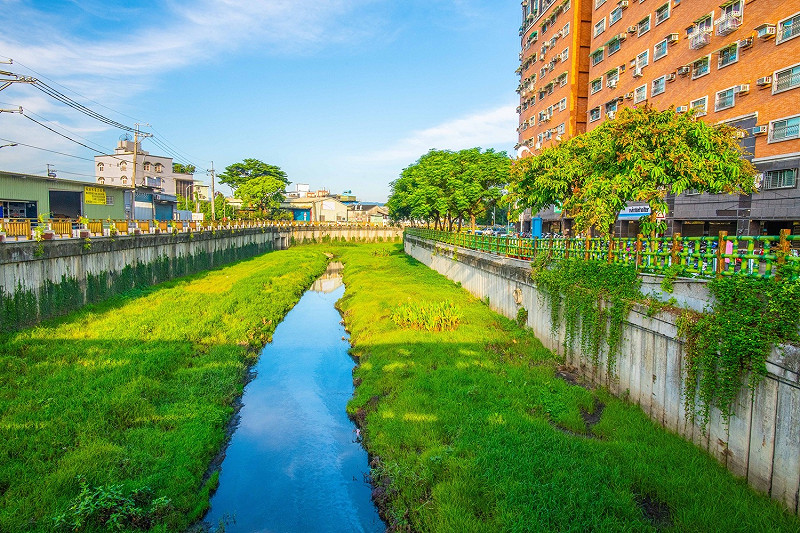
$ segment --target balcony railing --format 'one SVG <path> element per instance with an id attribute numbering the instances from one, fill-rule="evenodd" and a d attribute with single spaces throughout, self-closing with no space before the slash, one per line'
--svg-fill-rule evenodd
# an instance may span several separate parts
<path id="1" fill-rule="evenodd" d="M 709 44 L 711 40 L 711 35 L 710 31 L 706 30 L 702 30 L 699 32 L 692 36 L 690 40 L 690 49 L 694 50 L 699 49 Z"/>
<path id="2" fill-rule="evenodd" d="M 717 28 L 717 34 L 722 36 L 727 35 L 738 29 L 741 24 L 741 15 L 728 15 L 718 23 Z"/>
<path id="3" fill-rule="evenodd" d="M 800 135 L 800 124 L 794 123 L 796 124 L 782 124 L 773 126 L 772 135 L 772 140 L 782 140 L 796 138 Z"/>

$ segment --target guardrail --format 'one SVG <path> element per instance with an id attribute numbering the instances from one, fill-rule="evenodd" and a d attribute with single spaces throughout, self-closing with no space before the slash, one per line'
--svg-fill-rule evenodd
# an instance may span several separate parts
<path id="1" fill-rule="evenodd" d="M 538 254 L 545 253 L 552 258 L 577 258 L 620 264 L 632 264 L 641 272 L 668 275 L 673 268 L 681 270 L 681 275 L 709 278 L 721 276 L 742 276 L 768 278 L 776 276 L 779 266 L 787 265 L 790 279 L 800 279 L 800 235 L 793 235 L 786 229 L 778 236 L 735 236 L 723 231 L 718 236 L 698 237 L 682 237 L 679 233 L 669 237 L 645 237 L 641 234 L 634 238 L 527 238 L 479 235 L 418 228 L 405 228 L 407 234 L 460 247 L 532 261 Z"/>
<path id="2" fill-rule="evenodd" d="M 142 233 L 152 233 L 157 227 L 160 232 L 176 231 L 180 232 L 224 229 L 284 227 L 308 227 L 373 228 L 387 227 L 386 225 L 360 222 L 318 222 L 258 220 L 254 219 L 205 221 L 121 220 L 96 219 L 87 221 L 84 229 L 88 230 L 91 236 L 98 236 L 118 234 L 131 234 L 137 229 Z M 61 219 L 48 219 L 43 222 L 33 219 L 0 219 L 0 234 L 4 234 L 6 238 L 13 238 L 17 240 L 34 238 L 34 228 L 44 225 L 58 237 L 73 237 L 76 230 L 83 228 L 79 220 Z"/>

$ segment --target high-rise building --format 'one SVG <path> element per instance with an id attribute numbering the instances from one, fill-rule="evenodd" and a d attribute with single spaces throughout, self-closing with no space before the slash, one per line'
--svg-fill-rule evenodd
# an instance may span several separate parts
<path id="1" fill-rule="evenodd" d="M 525 157 L 536 153 L 543 148 L 561 140 L 586 131 L 587 121 L 587 93 L 589 70 L 588 58 L 591 36 L 589 32 L 593 5 L 591 0 L 526 0 L 522 2 L 522 23 L 519 32 L 521 39 L 520 66 L 518 70 L 521 80 L 516 92 L 520 93 L 518 157 Z M 540 215 L 547 219 L 547 231 L 560 231 L 561 216 L 551 208 Z"/>
<path id="2" fill-rule="evenodd" d="M 591 44 L 587 54 L 589 72 L 587 87 L 576 87 L 576 98 L 587 93 L 586 117 L 575 117 L 586 120 L 586 129 L 591 130 L 624 106 L 651 105 L 658 109 L 674 108 L 679 112 L 694 110 L 701 119 L 714 123 L 727 123 L 739 128 L 742 146 L 760 173 L 760 192 L 741 196 L 686 193 L 669 199 L 668 231 L 691 235 L 715 234 L 720 230 L 738 234 L 777 234 L 780 229 L 789 228 L 794 233 L 800 232 L 800 191 L 797 186 L 800 164 L 800 0 L 692 0 L 594 0 L 589 31 Z M 639 226 L 635 219 L 617 226 L 622 234 L 635 234 Z"/>

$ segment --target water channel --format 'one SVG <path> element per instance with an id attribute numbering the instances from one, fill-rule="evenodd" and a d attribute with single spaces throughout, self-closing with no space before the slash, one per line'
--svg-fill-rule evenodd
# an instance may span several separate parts
<path id="1" fill-rule="evenodd" d="M 276 329 L 272 343 L 264 348 L 255 367 L 256 377 L 245 387 L 239 421 L 222 462 L 218 489 L 211 499 L 211 507 L 205 519 L 213 531 L 238 532 L 272 532 L 317 531 L 378 532 L 386 529 L 370 499 L 371 489 L 363 476 L 369 471 L 367 454 L 356 440 L 355 426 L 347 417 L 345 407 L 353 391 L 351 370 L 355 364 L 347 353 L 349 346 L 335 303 L 344 293 L 340 263 L 332 263 L 324 275 L 314 283 Z"/>

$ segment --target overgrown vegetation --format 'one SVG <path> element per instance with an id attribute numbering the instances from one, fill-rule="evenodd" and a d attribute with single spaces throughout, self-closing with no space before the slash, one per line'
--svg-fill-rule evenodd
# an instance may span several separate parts
<path id="1" fill-rule="evenodd" d="M 656 427 L 640 409 L 598 390 L 589 390 L 559 378 L 556 359 L 531 333 L 491 311 L 487 306 L 429 268 L 403 255 L 398 245 L 394 254 L 375 256 L 369 247 L 330 247 L 342 256 L 347 291 L 339 304 L 351 333 L 352 353 L 360 361 L 353 377 L 358 386 L 347 410 L 362 427 L 363 443 L 372 455 L 373 496 L 393 531 L 470 532 L 523 531 L 653 531 L 663 527 L 681 531 L 797 531 L 800 522 L 764 496 L 757 495 L 705 453 L 679 437 Z M 415 302 L 452 301 L 464 314 L 458 331 L 432 332 L 401 329 L 390 319 L 395 304 L 404 300 Z"/>
<path id="2" fill-rule="evenodd" d="M 429 331 L 451 331 L 457 329 L 461 318 L 460 308 L 449 301 L 437 302 L 409 302 L 396 306 L 391 316 L 394 323 L 401 327 Z"/>
<path id="3" fill-rule="evenodd" d="M 551 310 L 551 329 L 557 332 L 563 323 L 565 330 L 564 346 L 567 351 L 573 350 L 575 343 L 579 341 L 583 354 L 589 354 L 594 363 L 598 364 L 601 352 L 605 346 L 608 368 L 613 369 L 621 339 L 623 323 L 635 302 L 643 299 L 640 290 L 641 282 L 633 266 L 572 259 L 548 262 L 542 253 L 532 267 L 532 278 L 545 298 Z"/>
<path id="4" fill-rule="evenodd" d="M 734 401 L 746 380 L 753 390 L 767 374 L 766 360 L 775 345 L 782 342 L 798 342 L 798 328 L 800 324 L 800 280 L 789 281 L 788 275 L 774 279 L 759 279 L 739 277 L 726 277 L 709 282 L 708 288 L 715 299 L 713 310 L 707 313 L 684 312 L 678 320 L 679 334 L 686 339 L 687 372 L 685 386 L 686 413 L 693 418 L 698 415 L 702 428 L 707 424 L 711 406 L 719 407 L 726 422 L 732 413 Z"/>
<path id="5" fill-rule="evenodd" d="M 206 469 L 224 441 L 234 399 L 241 393 L 246 373 L 256 354 L 252 347 L 262 344 L 312 281 L 325 269 L 326 257 L 318 250 L 300 247 L 265 255 L 224 268 L 126 293 L 33 328 L 0 337 L 0 514 L 0 531 L 52 531 L 55 526 L 80 531 L 147 529 L 160 532 L 182 530 L 203 515 L 217 477 Z M 57 304 L 74 297 L 78 282 L 68 280 L 45 291 L 45 297 Z M 109 290 L 104 278 L 86 280 L 90 291 Z M 150 281 L 153 271 L 140 273 Z"/>

